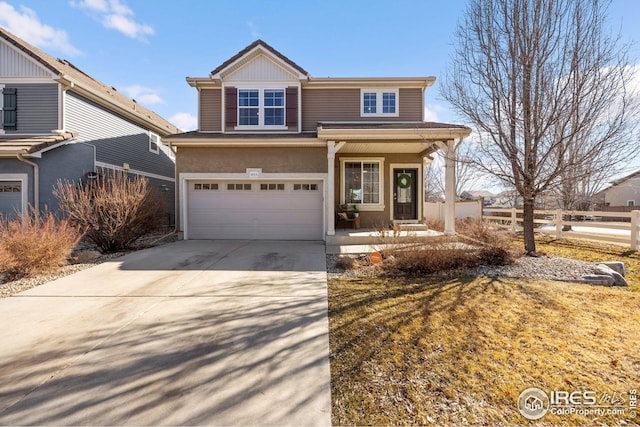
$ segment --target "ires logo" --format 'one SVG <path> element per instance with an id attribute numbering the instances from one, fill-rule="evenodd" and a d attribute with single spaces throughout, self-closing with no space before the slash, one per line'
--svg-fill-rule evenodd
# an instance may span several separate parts
<path id="1" fill-rule="evenodd" d="M 549 393 L 550 406 L 567 406 L 571 405 L 576 406 L 588 406 L 597 404 L 597 395 L 595 391 L 575 391 L 571 392 L 559 390 L 554 390 Z"/>

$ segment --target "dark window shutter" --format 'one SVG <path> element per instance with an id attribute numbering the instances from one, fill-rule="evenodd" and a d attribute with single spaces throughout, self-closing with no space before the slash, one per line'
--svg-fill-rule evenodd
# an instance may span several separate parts
<path id="1" fill-rule="evenodd" d="M 298 122 L 298 88 L 294 87 L 288 87 L 286 90 L 286 126 L 297 126 Z"/>
<path id="2" fill-rule="evenodd" d="M 17 130 L 17 88 L 4 88 L 2 92 L 3 92 L 3 122 L 2 120 L 4 130 Z"/>
<path id="3" fill-rule="evenodd" d="M 233 87 L 225 87 L 225 124 L 228 126 L 237 126 L 237 88 Z"/>

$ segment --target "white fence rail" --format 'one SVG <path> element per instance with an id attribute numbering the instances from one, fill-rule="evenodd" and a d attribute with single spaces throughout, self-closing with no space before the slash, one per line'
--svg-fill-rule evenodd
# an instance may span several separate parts
<path id="1" fill-rule="evenodd" d="M 482 216 L 482 203 L 481 199 L 476 201 L 458 201 L 455 208 L 456 214 L 456 219 L 464 219 L 471 218 L 480 219 Z M 445 204 L 438 202 L 433 203 L 431 202 L 425 202 L 423 211 L 425 219 L 430 220 L 444 220 L 445 215 L 444 210 Z"/>
<path id="2" fill-rule="evenodd" d="M 640 211 L 624 212 L 580 211 L 547 210 L 534 210 L 534 223 L 538 225 L 536 230 L 554 233 L 556 238 L 571 237 L 616 243 L 628 244 L 631 250 L 637 251 L 640 243 L 638 235 L 640 227 Z M 522 230 L 523 213 L 521 209 L 484 208 L 482 218 L 495 224 L 499 227 L 509 229 L 515 232 Z M 630 222 L 615 222 L 597 221 L 603 218 L 629 218 Z M 571 225 L 572 231 L 563 231 L 564 225 Z"/>

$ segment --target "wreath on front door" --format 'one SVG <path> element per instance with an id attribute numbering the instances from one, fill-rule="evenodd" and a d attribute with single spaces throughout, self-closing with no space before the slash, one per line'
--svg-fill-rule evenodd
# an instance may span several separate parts
<path id="1" fill-rule="evenodd" d="M 399 175 L 397 180 L 398 184 L 398 187 L 402 189 L 406 189 L 410 187 L 412 183 L 412 179 L 410 175 L 408 174 L 403 174 Z"/>

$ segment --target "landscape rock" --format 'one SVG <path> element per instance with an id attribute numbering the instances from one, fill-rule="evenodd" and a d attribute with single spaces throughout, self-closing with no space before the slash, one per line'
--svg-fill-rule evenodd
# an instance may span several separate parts
<path id="1" fill-rule="evenodd" d="M 606 262 L 600 263 L 612 269 L 624 277 L 626 277 L 626 271 L 625 266 L 623 262 L 615 261 L 609 261 L 611 262 Z"/>
<path id="2" fill-rule="evenodd" d="M 598 264 L 595 268 L 595 274 L 600 275 L 610 276 L 613 280 L 615 286 L 629 286 L 626 280 L 621 274 L 604 264 Z"/>
<path id="3" fill-rule="evenodd" d="M 615 281 L 613 277 L 608 275 L 592 274 L 583 276 L 582 280 L 588 284 L 604 286 L 613 286 Z"/>
<path id="4" fill-rule="evenodd" d="M 90 263 L 94 261 L 100 257 L 101 253 L 97 251 L 91 250 L 83 250 L 74 253 L 71 257 L 72 264 L 79 264 Z"/>

